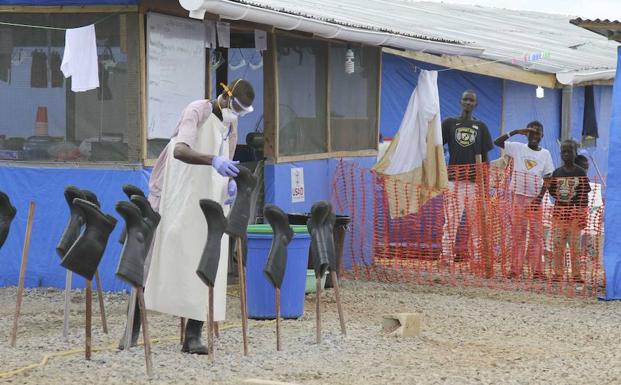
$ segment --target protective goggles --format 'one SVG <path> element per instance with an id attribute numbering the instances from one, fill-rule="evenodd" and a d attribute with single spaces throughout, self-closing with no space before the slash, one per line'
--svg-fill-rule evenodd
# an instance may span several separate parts
<path id="1" fill-rule="evenodd" d="M 253 107 L 252 105 L 248 106 L 243 105 L 233 94 L 234 89 L 237 84 L 237 81 L 230 90 L 225 83 L 220 83 L 220 84 L 231 100 L 231 107 L 232 111 L 240 116 L 240 117 L 246 115 L 246 114 L 254 111 Z"/>

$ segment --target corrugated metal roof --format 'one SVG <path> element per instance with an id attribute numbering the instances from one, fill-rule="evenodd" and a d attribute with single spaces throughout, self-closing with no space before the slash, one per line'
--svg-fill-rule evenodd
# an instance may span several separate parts
<path id="1" fill-rule="evenodd" d="M 485 48 L 482 59 L 495 60 L 539 72 L 552 73 L 616 68 L 616 43 L 570 24 L 572 17 L 528 11 L 520 11 L 478 6 L 402 0 L 341 0 L 337 1 L 317 0 L 229 0 L 234 2 L 341 25 L 431 40 L 457 43 Z M 525 62 L 523 57 L 538 52 L 549 52 L 549 57 Z"/>
<path id="2" fill-rule="evenodd" d="M 594 20 L 588 19 L 577 18 L 570 20 L 570 23 L 585 29 L 603 36 L 609 39 L 615 40 L 621 43 L 621 21 L 604 19 L 605 20 L 597 19 Z"/>

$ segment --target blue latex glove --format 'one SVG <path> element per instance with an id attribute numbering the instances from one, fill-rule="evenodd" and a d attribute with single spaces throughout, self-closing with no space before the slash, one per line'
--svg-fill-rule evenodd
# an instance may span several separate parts
<path id="1" fill-rule="evenodd" d="M 234 161 L 227 159 L 229 158 L 219 156 L 215 156 L 212 161 L 212 165 L 216 170 L 219 174 L 225 177 L 236 177 L 239 171 L 235 165 L 239 163 L 239 161 Z"/>
<path id="2" fill-rule="evenodd" d="M 237 191 L 237 185 L 235 180 L 234 179 L 230 179 L 228 185 L 228 197 L 224 202 L 225 205 L 229 205 L 233 203 L 234 202 Z"/>

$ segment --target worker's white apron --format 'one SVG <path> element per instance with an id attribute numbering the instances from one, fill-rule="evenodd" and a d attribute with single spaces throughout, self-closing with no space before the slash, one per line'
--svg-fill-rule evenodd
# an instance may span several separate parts
<path id="1" fill-rule="evenodd" d="M 207 238 L 207 223 L 199 204 L 199 199 L 211 199 L 223 205 L 225 216 L 228 212 L 228 207 L 223 204 L 227 196 L 228 178 L 220 176 L 212 166 L 188 164 L 174 158 L 173 153 L 177 138 L 173 138 L 167 147 L 168 157 L 161 194 L 159 210 L 161 221 L 157 229 L 153 245 L 151 262 L 145 286 L 145 300 L 147 309 L 202 321 L 207 320 L 208 304 L 208 287 L 199 279 L 196 272 Z M 214 114 L 210 114 L 203 126 L 199 128 L 195 150 L 201 153 L 228 157 L 228 143 L 224 141 L 227 129 Z M 214 321 L 225 320 L 228 259 L 228 235 L 222 237 L 220 259 L 214 289 Z"/>

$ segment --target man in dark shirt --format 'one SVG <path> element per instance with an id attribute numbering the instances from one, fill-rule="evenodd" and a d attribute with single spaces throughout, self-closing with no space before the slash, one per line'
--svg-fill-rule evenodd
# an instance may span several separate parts
<path id="1" fill-rule="evenodd" d="M 568 243 L 569 248 L 573 281 L 579 283 L 585 282 L 581 279 L 579 257 L 581 249 L 581 230 L 585 227 L 588 216 L 588 195 L 591 189 L 585 170 L 575 164 L 575 160 L 577 153 L 577 143 L 572 140 L 564 140 L 561 145 L 561 158 L 564 164 L 554 171 L 551 178 L 544 185 L 555 200 L 554 204 L 552 226 L 554 251 L 553 256 L 554 280 L 562 281 L 564 266 L 564 258 Z"/>
<path id="2" fill-rule="evenodd" d="M 492 138 L 485 123 L 473 117 L 473 111 L 477 105 L 477 97 L 475 91 L 467 90 L 462 94 L 461 103 L 462 112 L 460 116 L 448 118 L 442 122 L 443 144 L 448 145 L 449 155 L 450 157 L 448 171 L 449 186 L 444 198 L 445 218 L 442 245 L 443 257 L 450 260 L 455 258 L 455 241 L 464 209 L 473 241 L 472 256 L 479 261 L 481 256 L 480 219 L 483 218 L 480 204 L 485 189 L 477 188 L 476 180 L 484 181 L 484 178 L 477 178 L 475 163 L 488 161 L 488 153 L 493 147 Z"/>

